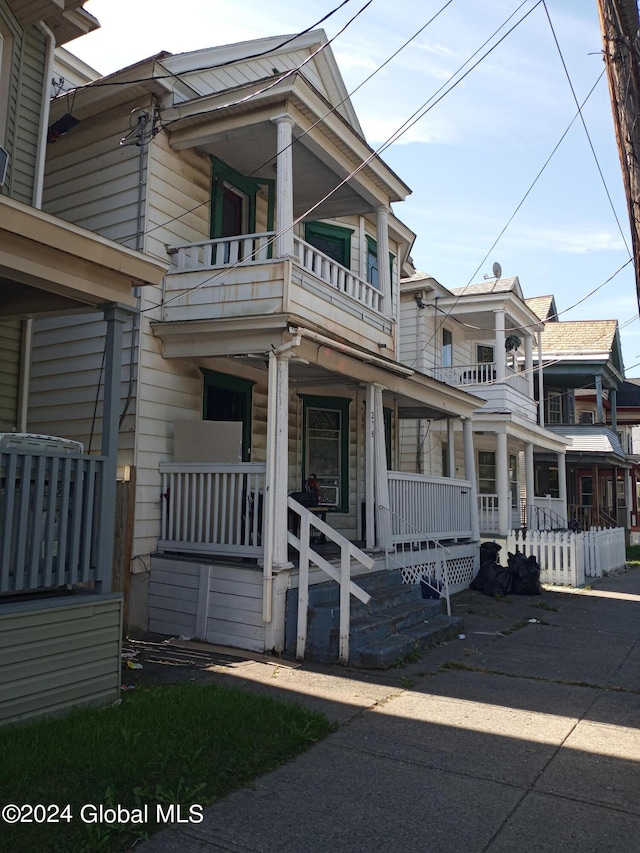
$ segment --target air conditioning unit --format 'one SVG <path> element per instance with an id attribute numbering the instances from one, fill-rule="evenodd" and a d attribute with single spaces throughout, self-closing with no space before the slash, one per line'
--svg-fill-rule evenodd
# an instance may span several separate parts
<path id="1" fill-rule="evenodd" d="M 77 441 L 65 438 L 45 435 L 24 433 L 0 433 L 0 449 L 15 449 L 37 451 L 41 452 L 54 451 L 64 454 L 82 454 L 84 450 L 83 444 Z"/>
<path id="2" fill-rule="evenodd" d="M 320 485 L 318 494 L 319 498 L 319 505 L 324 506 L 339 506 L 339 487 L 337 486 Z"/>

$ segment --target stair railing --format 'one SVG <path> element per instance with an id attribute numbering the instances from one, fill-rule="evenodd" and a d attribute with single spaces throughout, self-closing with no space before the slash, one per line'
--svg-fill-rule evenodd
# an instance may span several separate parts
<path id="1" fill-rule="evenodd" d="M 420 562 L 425 562 L 423 545 L 427 545 L 427 551 L 434 549 L 436 553 L 433 583 L 431 573 L 420 579 L 442 598 L 446 599 L 447 614 L 451 617 L 450 592 L 448 573 L 447 557 L 451 552 L 438 541 L 433 539 L 406 519 L 400 516 L 388 507 L 380 505 L 380 509 L 389 513 L 392 518 L 404 525 L 413 537 L 412 541 L 403 543 L 409 546 L 411 555 L 417 554 Z M 403 563 L 392 555 L 396 552 L 396 546 L 388 545 L 385 549 L 387 564 L 392 561 L 401 568 L 405 567 Z M 438 567 L 440 571 L 440 586 L 437 585 Z M 411 565 L 415 567 L 418 563 L 412 561 Z M 404 549 L 402 553 L 407 553 Z"/>
<path id="2" fill-rule="evenodd" d="M 296 656 L 299 660 L 304 659 L 306 645 L 309 596 L 309 567 L 311 562 L 339 584 L 340 591 L 339 646 L 339 659 L 342 664 L 347 664 L 349 656 L 350 608 L 350 595 L 353 595 L 365 605 L 369 603 L 371 596 L 351 580 L 351 560 L 355 560 L 369 570 L 374 569 L 375 561 L 339 533 L 293 498 L 288 496 L 288 509 L 299 518 L 299 536 L 295 535 L 292 531 L 288 531 L 288 543 L 299 551 L 299 576 Z M 328 561 L 311 547 L 311 527 L 340 547 L 340 564 L 339 568 Z"/>

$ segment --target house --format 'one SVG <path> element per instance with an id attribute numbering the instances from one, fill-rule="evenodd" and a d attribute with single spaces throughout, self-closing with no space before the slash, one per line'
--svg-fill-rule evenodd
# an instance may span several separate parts
<path id="1" fill-rule="evenodd" d="M 640 447 L 637 443 L 636 438 L 640 421 L 640 380 L 631 378 L 625 380 L 618 386 L 616 397 L 616 431 L 622 448 L 631 467 L 627 472 L 625 468 L 625 501 L 628 511 L 627 524 L 630 544 L 637 544 L 640 540 Z M 605 408 L 608 425 L 612 426 L 610 406 Z"/>
<path id="2" fill-rule="evenodd" d="M 0 0 L 1 74 L 0 115 L 0 469 L 0 723 L 58 711 L 80 704 L 106 704 L 119 699 L 122 597 L 110 591 L 116 484 L 118 406 L 122 329 L 136 307 L 134 288 L 161 281 L 165 265 L 41 210 L 42 189 L 49 120 L 49 89 L 55 48 L 99 25 L 77 0 Z M 96 422 L 101 423 L 101 441 L 91 453 L 64 430 L 54 430 L 44 412 L 36 430 L 27 415 L 32 384 L 33 325 L 50 316 L 73 322 L 88 313 L 98 318 L 103 331 L 102 379 L 86 389 L 97 407 Z M 54 359 L 42 359 L 41 373 L 55 374 L 58 368 Z M 65 333 L 58 343 L 62 354 L 71 345 Z"/>
<path id="3" fill-rule="evenodd" d="M 472 414 L 473 449 L 477 474 L 479 525 L 481 537 L 503 540 L 511 530 L 523 527 L 535 530 L 567 525 L 566 486 L 563 477 L 566 439 L 545 428 L 539 417 L 535 388 L 543 381 L 534 356 L 537 350 L 540 362 L 540 338 L 545 324 L 525 301 L 518 278 L 493 278 L 462 288 L 447 289 L 428 274 L 415 272 L 401 282 L 401 361 L 455 388 L 467 389 L 482 400 Z M 415 454 L 438 475 L 459 470 L 461 443 L 453 421 L 446 429 L 440 424 L 418 417 L 404 434 L 403 461 L 409 462 Z M 553 490 L 535 477 L 535 456 L 549 460 L 549 467 L 558 472 Z"/>
<path id="4" fill-rule="evenodd" d="M 88 83 L 73 93 L 73 125 L 48 151 L 44 196 L 46 210 L 171 265 L 162 285 L 139 292 L 139 313 L 125 332 L 118 469 L 136 485 L 132 508 L 130 627 L 187 636 L 258 651 L 292 647 L 305 655 L 308 588 L 332 578 L 340 580 L 340 659 L 348 660 L 348 598 L 370 601 L 359 581 L 374 568 L 396 569 L 411 584 L 427 574 L 450 590 L 467 586 L 478 565 L 478 527 L 470 418 L 480 403 L 470 388 L 453 385 L 402 363 L 399 354 L 400 275 L 415 237 L 391 210 L 410 190 L 367 144 L 323 31 L 293 37 L 282 36 L 177 55 L 162 53 L 98 81 L 66 57 L 68 74 Z M 91 418 L 92 401 L 67 389 L 96 387 L 103 334 L 96 317 L 38 323 L 35 335 L 33 375 L 41 380 L 28 399 L 31 428 L 45 424 L 86 444 L 100 435 Z M 457 470 L 435 474 L 399 462 L 405 427 L 417 418 L 459 425 Z M 61 94 L 50 107 L 55 121 L 67 114 L 68 97 Z M 61 330 L 72 330 L 74 346 L 62 353 Z M 58 366 L 58 385 L 43 371 L 52 357 Z"/>
<path id="5" fill-rule="evenodd" d="M 567 438 L 570 443 L 566 453 L 566 482 L 569 518 L 576 521 L 582 528 L 628 526 L 628 510 L 631 498 L 630 465 L 618 431 L 617 392 L 625 377 L 617 320 L 559 321 L 553 297 L 539 297 L 526 302 L 536 312 L 541 311 L 546 322 L 541 337 L 541 356 L 536 363 L 543 366 L 544 386 L 542 412 L 547 429 Z M 538 453 L 534 460 L 536 478 L 552 496 L 557 493 L 555 462 Z"/>

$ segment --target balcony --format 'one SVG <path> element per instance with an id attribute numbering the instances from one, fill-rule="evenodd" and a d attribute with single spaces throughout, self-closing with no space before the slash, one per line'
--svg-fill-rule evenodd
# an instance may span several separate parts
<path id="1" fill-rule="evenodd" d="M 462 387 L 487 401 L 484 408 L 518 411 L 531 420 L 535 420 L 537 415 L 537 405 L 531 395 L 528 381 L 526 376 L 510 367 L 506 366 L 504 379 L 497 379 L 497 364 L 493 362 L 434 368 L 427 371 L 433 378 L 453 386 Z"/>
<path id="2" fill-rule="evenodd" d="M 282 315 L 295 315 L 316 324 L 321 317 L 324 329 L 344 337 L 356 345 L 379 352 L 382 343 L 390 355 L 394 351 L 392 324 L 381 292 L 356 273 L 346 268 L 301 239 L 294 238 L 294 255 L 283 258 L 273 258 L 274 231 L 204 241 L 170 247 L 168 251 L 175 263 L 166 276 L 163 320 L 170 322 L 199 321 Z"/>

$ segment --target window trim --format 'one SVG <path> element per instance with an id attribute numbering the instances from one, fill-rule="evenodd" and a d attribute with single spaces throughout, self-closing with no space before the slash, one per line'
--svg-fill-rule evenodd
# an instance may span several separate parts
<path id="1" fill-rule="evenodd" d="M 210 155 L 211 164 L 210 239 L 218 239 L 222 237 L 222 210 L 225 186 L 235 192 L 245 197 L 247 201 L 246 220 L 247 218 L 246 233 L 255 233 L 256 229 L 257 203 L 257 195 L 262 186 L 267 187 L 267 231 L 274 231 L 275 209 L 275 181 L 271 179 L 246 177 L 217 157 Z"/>
<path id="2" fill-rule="evenodd" d="M 319 237 L 334 240 L 342 245 L 343 261 L 335 261 L 347 269 L 351 269 L 351 240 L 354 232 L 348 228 L 319 221 L 310 221 L 304 223 L 304 241 L 313 246 L 308 236 L 318 235 Z"/>
<path id="3" fill-rule="evenodd" d="M 243 425 L 242 442 L 242 462 L 250 462 L 251 450 L 252 424 L 252 392 L 255 382 L 215 371 L 207 368 L 200 368 L 203 379 L 202 384 L 202 420 L 211 420 L 206 415 L 206 404 L 207 394 L 210 388 L 217 388 L 244 393 L 246 397 L 246 411 L 241 421 Z"/>

